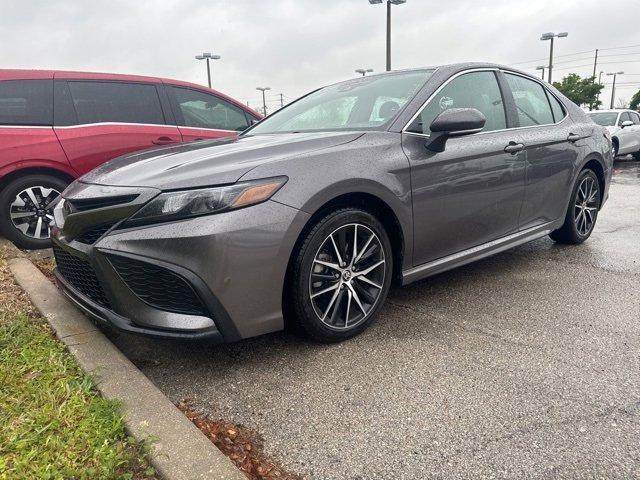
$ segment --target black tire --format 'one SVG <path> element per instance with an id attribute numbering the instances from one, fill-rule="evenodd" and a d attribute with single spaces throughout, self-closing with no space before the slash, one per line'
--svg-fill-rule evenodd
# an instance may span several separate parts
<path id="1" fill-rule="evenodd" d="M 574 187 L 566 214 L 564 223 L 562 227 L 552 232 L 549 236 L 558 243 L 567 244 L 579 244 L 588 239 L 592 232 L 596 222 L 601 200 L 600 183 L 595 173 L 589 169 L 585 169 L 579 174 Z M 580 212 L 581 208 L 576 204 L 581 202 L 583 194 L 581 189 L 585 182 L 589 187 L 595 189 L 595 195 L 592 202 L 584 203 L 589 209 L 596 209 L 585 212 Z M 591 225 L 587 228 L 586 223 L 588 218 L 592 218 Z M 584 223 L 580 223 L 581 214 L 584 218 Z"/>
<path id="2" fill-rule="evenodd" d="M 355 208 L 345 208 L 327 214 L 307 233 L 294 259 L 293 268 L 290 285 L 291 294 L 288 298 L 292 304 L 297 330 L 317 341 L 328 343 L 343 341 L 360 333 L 372 323 L 385 300 L 390 286 L 393 272 L 393 258 L 389 237 L 382 224 L 371 214 L 363 210 Z M 321 250 L 327 248 L 330 235 L 336 234 L 344 238 L 347 246 L 349 241 L 347 229 L 352 227 L 361 234 L 356 243 L 356 250 L 367 251 L 361 257 L 350 253 L 353 240 L 357 233 L 351 236 L 351 244 L 343 252 L 345 266 L 350 272 L 346 281 L 343 273 L 334 272 L 335 279 L 312 281 L 311 275 L 329 277 L 324 273 L 317 273 L 318 266 L 316 256 L 322 255 Z M 330 286 L 339 283 L 340 287 L 335 292 L 337 296 L 334 303 L 333 315 L 326 322 L 333 321 L 337 309 L 342 315 L 344 324 L 331 326 L 324 322 L 317 312 L 317 299 L 312 303 L 312 288 L 323 289 L 325 284 L 321 282 L 329 282 Z M 383 275 L 383 279 L 377 278 L 379 289 L 356 280 L 372 265 L 379 262 L 380 256 L 385 261 L 373 275 Z M 350 312 L 352 297 L 356 319 Z M 364 305 L 365 309 L 357 309 L 355 299 L 358 295 L 358 306 Z M 374 295 L 369 294 L 365 296 L 362 290 L 374 291 Z M 352 270 L 349 266 L 354 256 L 356 261 Z M 375 238 L 371 243 L 366 244 L 369 237 Z M 353 325 L 348 325 L 350 317 Z M 377 294 L 375 300 L 370 299 Z M 341 245 L 339 239 L 336 244 Z"/>
<path id="3" fill-rule="evenodd" d="M 640 161 L 640 151 L 633 153 L 633 156 L 634 160 L 639 161 Z"/>
<path id="4" fill-rule="evenodd" d="M 29 188 L 40 187 L 54 190 L 49 198 L 56 196 L 55 192 L 61 193 L 66 187 L 68 182 L 50 175 L 34 174 L 16 178 L 5 186 L 0 194 L 0 229 L 5 237 L 10 240 L 17 246 L 24 249 L 40 249 L 50 247 L 51 242 L 48 236 L 48 224 L 49 218 L 45 216 L 37 206 L 33 206 L 31 202 L 27 197 L 25 209 L 34 209 L 39 211 L 42 218 L 40 229 L 40 234 L 36 237 L 37 220 L 28 228 L 26 233 L 19 229 L 11 218 L 11 207 L 19 194 Z M 26 219 L 17 219 L 16 222 L 26 222 Z M 40 196 L 36 194 L 36 199 L 40 200 Z M 37 219 L 37 215 L 32 218 Z"/>
<path id="5" fill-rule="evenodd" d="M 613 154 L 614 161 L 616 159 L 618 155 L 618 151 L 619 147 L 618 145 L 618 141 L 617 140 L 612 142 Z"/>

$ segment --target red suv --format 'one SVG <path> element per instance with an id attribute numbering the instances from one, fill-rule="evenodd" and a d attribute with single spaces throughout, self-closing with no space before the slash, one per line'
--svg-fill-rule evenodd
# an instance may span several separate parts
<path id="1" fill-rule="evenodd" d="M 196 140 L 233 136 L 261 118 L 259 114 L 240 103 L 216 91 L 181 81 L 139 76 L 52 71 L 0 70 L 0 231 L 21 248 L 42 248 L 49 245 L 50 204 L 73 179 L 119 155 L 152 147 Z"/>

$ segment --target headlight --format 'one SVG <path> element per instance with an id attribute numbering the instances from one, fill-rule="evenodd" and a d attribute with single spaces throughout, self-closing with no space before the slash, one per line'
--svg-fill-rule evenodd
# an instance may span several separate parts
<path id="1" fill-rule="evenodd" d="M 124 223 L 123 227 L 127 227 L 152 223 L 165 222 L 218 213 L 257 204 L 267 200 L 281 188 L 288 181 L 287 177 L 270 178 L 237 183 L 232 185 L 218 187 L 180 191 L 162 193 L 145 205 Z"/>

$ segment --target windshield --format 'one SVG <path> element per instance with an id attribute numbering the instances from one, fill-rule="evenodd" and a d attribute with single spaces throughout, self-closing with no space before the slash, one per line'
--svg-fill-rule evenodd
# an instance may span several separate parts
<path id="1" fill-rule="evenodd" d="M 421 70 L 377 76 L 362 77 L 325 87 L 310 94 L 271 115 L 246 132 L 251 135 L 294 132 L 302 132 L 336 130 L 358 130 L 379 128 L 392 120 L 403 106 L 416 94 L 433 72 L 433 70 Z"/>
<path id="2" fill-rule="evenodd" d="M 612 126 L 616 125 L 616 120 L 619 112 L 601 112 L 599 113 L 589 113 L 590 118 L 597 124 L 603 126 Z"/>

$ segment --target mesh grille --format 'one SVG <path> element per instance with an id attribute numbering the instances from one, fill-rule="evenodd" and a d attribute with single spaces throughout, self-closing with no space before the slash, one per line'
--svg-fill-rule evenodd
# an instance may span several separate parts
<path id="1" fill-rule="evenodd" d="M 106 224 L 95 227 L 85 232 L 76 239 L 78 241 L 82 243 L 90 245 L 94 243 L 114 225 L 110 223 L 111 224 Z"/>
<path id="2" fill-rule="evenodd" d="M 68 253 L 54 244 L 53 249 L 57 267 L 62 277 L 81 293 L 85 295 L 98 304 L 106 308 L 111 308 L 110 303 L 105 294 L 90 264 L 86 261 Z"/>
<path id="3" fill-rule="evenodd" d="M 205 308 L 189 283 L 182 277 L 164 268 L 145 262 L 119 256 L 109 256 L 109 260 L 124 281 L 138 297 L 150 305 L 161 310 L 196 315 L 207 315 Z"/>

